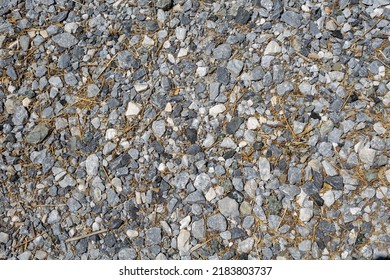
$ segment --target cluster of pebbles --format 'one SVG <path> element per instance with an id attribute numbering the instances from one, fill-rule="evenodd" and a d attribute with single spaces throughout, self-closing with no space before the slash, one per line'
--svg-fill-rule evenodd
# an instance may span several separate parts
<path id="1" fill-rule="evenodd" d="M 238 0 L 234 1 L 190 0 L 0 0 L 0 259 L 373 259 L 390 255 L 390 74 L 390 0 Z"/>

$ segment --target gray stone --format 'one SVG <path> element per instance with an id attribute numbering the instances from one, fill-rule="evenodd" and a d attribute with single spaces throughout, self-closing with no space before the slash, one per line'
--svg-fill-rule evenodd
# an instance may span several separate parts
<path id="1" fill-rule="evenodd" d="M 233 218 L 239 216 L 238 203 L 233 199 L 229 197 L 226 197 L 218 201 L 218 206 L 221 213 L 226 217 Z"/>
<path id="2" fill-rule="evenodd" d="M 77 200 L 72 197 L 68 199 L 67 204 L 69 208 L 70 211 L 74 213 L 75 212 L 76 212 L 81 208 L 81 204 Z"/>
<path id="3" fill-rule="evenodd" d="M 230 59 L 227 65 L 227 68 L 230 72 L 232 75 L 237 76 L 241 73 L 242 70 L 244 65 L 243 61 L 235 59 L 232 59 L 231 61 Z"/>
<path id="4" fill-rule="evenodd" d="M 15 70 L 13 66 L 8 66 L 6 72 L 7 76 L 12 80 L 15 81 L 18 79 L 17 72 L 16 74 Z"/>
<path id="5" fill-rule="evenodd" d="M 55 209 L 51 211 L 48 217 L 47 222 L 50 224 L 54 224 L 58 223 L 61 219 L 61 217 L 59 213 L 56 209 Z"/>
<path id="6" fill-rule="evenodd" d="M 382 66 L 383 66 L 381 62 L 376 60 L 372 61 L 367 67 L 367 68 L 371 73 L 375 75 L 379 74 L 379 67 Z"/>
<path id="7" fill-rule="evenodd" d="M 108 204 L 113 207 L 117 205 L 118 204 L 120 200 L 118 195 L 112 188 L 106 190 L 107 200 Z"/>
<path id="8" fill-rule="evenodd" d="M 288 171 L 288 179 L 290 183 L 294 185 L 300 182 L 301 180 L 302 175 L 301 173 L 301 169 L 296 167 L 290 167 Z"/>
<path id="9" fill-rule="evenodd" d="M 228 60 L 229 59 L 231 55 L 232 49 L 230 45 L 225 43 L 220 45 L 213 50 L 213 55 L 215 59 L 226 60 Z"/>
<path id="10" fill-rule="evenodd" d="M 59 183 L 59 184 L 61 188 L 65 188 L 69 186 L 72 187 L 74 187 L 75 186 L 77 182 L 76 181 L 72 176 L 68 174 L 68 175 L 65 176 Z"/>
<path id="11" fill-rule="evenodd" d="M 175 176 L 175 177 L 173 181 L 173 186 L 174 186 L 179 189 L 184 189 L 188 183 L 190 176 L 188 172 L 182 172 Z"/>
<path id="12" fill-rule="evenodd" d="M 251 17 L 251 13 L 248 11 L 242 6 L 238 8 L 237 13 L 235 17 L 235 21 L 239 24 L 247 24 Z"/>
<path id="13" fill-rule="evenodd" d="M 273 68 L 273 80 L 275 84 L 280 84 L 284 79 L 284 67 L 281 65 L 274 65 Z"/>
<path id="14" fill-rule="evenodd" d="M 280 84 L 276 87 L 276 91 L 280 96 L 284 96 L 285 94 L 293 91 L 294 90 L 294 86 L 291 82 L 287 81 L 284 82 Z"/>
<path id="15" fill-rule="evenodd" d="M 254 223 L 254 217 L 252 216 L 246 216 L 244 219 L 242 224 L 243 228 L 248 229 L 250 229 Z"/>
<path id="16" fill-rule="evenodd" d="M 343 176 L 329 176 L 325 178 L 324 182 L 330 185 L 333 189 L 338 190 L 344 190 Z"/>
<path id="17" fill-rule="evenodd" d="M 137 251 L 132 248 L 122 248 L 118 253 L 118 259 L 121 260 L 135 260 L 137 257 Z"/>
<path id="18" fill-rule="evenodd" d="M 157 7 L 155 8 L 161 9 L 165 11 L 167 11 L 172 8 L 173 4 L 173 1 L 171 0 L 157 0 L 155 6 Z"/>
<path id="19" fill-rule="evenodd" d="M 218 67 L 216 71 L 216 81 L 222 84 L 227 85 L 229 83 L 230 79 L 230 75 L 228 71 L 225 67 Z"/>
<path id="20" fill-rule="evenodd" d="M 133 56 L 129 51 L 122 51 L 118 54 L 117 59 L 118 63 L 120 68 L 125 69 L 129 69 L 133 67 L 136 68 L 136 61 Z"/>
<path id="21" fill-rule="evenodd" d="M 46 74 L 47 70 L 45 66 L 41 65 L 39 67 L 38 65 L 35 69 L 35 75 L 37 78 L 41 78 L 42 77 Z"/>
<path id="22" fill-rule="evenodd" d="M 93 97 L 97 96 L 100 90 L 98 86 L 95 84 L 90 84 L 92 85 L 88 85 L 87 89 L 87 93 L 88 97 Z"/>
<path id="23" fill-rule="evenodd" d="M 58 45 L 63 48 L 70 48 L 78 43 L 78 40 L 72 35 L 66 32 L 63 33 L 55 35 L 52 39 Z"/>
<path id="24" fill-rule="evenodd" d="M 239 117 L 233 117 L 230 122 L 227 124 L 226 129 L 226 133 L 229 134 L 233 135 L 239 128 L 244 121 L 243 118 Z"/>
<path id="25" fill-rule="evenodd" d="M 60 77 L 56 76 L 52 77 L 50 77 L 49 81 L 50 85 L 56 88 L 61 88 L 63 87 L 63 83 Z"/>
<path id="26" fill-rule="evenodd" d="M 196 239 L 200 240 L 204 240 L 205 236 L 205 224 L 203 219 L 199 219 L 201 220 L 195 221 L 192 224 L 192 234 Z"/>
<path id="27" fill-rule="evenodd" d="M 196 203 L 200 203 L 205 202 L 205 198 L 202 192 L 203 191 L 198 190 L 189 194 L 184 200 L 185 203 L 193 204 Z"/>
<path id="28" fill-rule="evenodd" d="M 387 147 L 386 146 L 385 140 L 377 136 L 374 136 L 370 142 L 370 144 L 371 148 L 372 148 L 379 151 L 383 150 Z"/>
<path id="29" fill-rule="evenodd" d="M 301 251 L 306 252 L 311 250 L 311 248 L 312 242 L 309 240 L 305 240 L 301 241 L 298 245 L 298 249 Z"/>
<path id="30" fill-rule="evenodd" d="M 161 228 L 155 227 L 151 228 L 146 231 L 146 240 L 145 240 L 147 245 L 152 245 L 159 244 L 161 241 Z"/>
<path id="31" fill-rule="evenodd" d="M 42 124 L 38 124 L 38 125 L 34 127 L 30 133 L 26 136 L 26 141 L 30 144 L 37 144 L 43 141 L 49 133 L 49 129 L 46 125 Z"/>
<path id="32" fill-rule="evenodd" d="M 20 106 L 16 107 L 16 108 L 12 118 L 12 123 L 13 121 L 14 125 L 22 125 L 26 123 L 28 118 L 28 113 L 26 109 L 23 106 Z"/>
<path id="33" fill-rule="evenodd" d="M 226 218 L 221 214 L 219 213 L 208 218 L 207 221 L 207 225 L 208 229 L 215 231 L 223 232 L 224 231 L 227 229 L 227 223 Z"/>
<path id="34" fill-rule="evenodd" d="M 279 226 L 281 219 L 282 218 L 277 215 L 270 215 L 268 219 L 268 224 L 270 228 L 275 230 Z"/>
<path id="35" fill-rule="evenodd" d="M 32 253 L 30 251 L 26 251 L 18 255 L 18 260 L 30 260 L 32 256 Z"/>
<path id="36" fill-rule="evenodd" d="M 99 166 L 99 159 L 96 154 L 92 154 L 88 156 L 86 160 L 86 171 L 89 176 L 95 176 L 98 174 Z"/>
<path id="37" fill-rule="evenodd" d="M 30 37 L 26 35 L 23 35 L 19 37 L 19 39 L 20 47 L 21 47 L 23 51 L 27 51 L 29 49 L 30 43 Z"/>
<path id="38" fill-rule="evenodd" d="M 8 234 L 4 232 L 0 232 L 0 243 L 6 244 L 7 243 L 9 239 L 9 235 Z"/>
<path id="39" fill-rule="evenodd" d="M 310 220 L 313 216 L 314 212 L 313 214 L 313 209 L 309 208 L 301 208 L 300 211 L 300 215 L 299 217 L 301 221 L 306 222 L 310 221 Z"/>
<path id="40" fill-rule="evenodd" d="M 325 157 L 332 157 L 334 154 L 333 146 L 332 143 L 326 142 L 321 142 L 318 148 L 319 153 Z"/>
<path id="41" fill-rule="evenodd" d="M 197 130 L 193 128 L 186 128 L 184 131 L 184 133 L 187 139 L 193 144 L 197 141 Z"/>
<path id="42" fill-rule="evenodd" d="M 281 21 L 282 21 L 295 28 L 299 28 L 301 26 L 301 22 L 302 16 L 299 14 L 292 11 L 287 11 L 283 13 L 281 17 Z"/>

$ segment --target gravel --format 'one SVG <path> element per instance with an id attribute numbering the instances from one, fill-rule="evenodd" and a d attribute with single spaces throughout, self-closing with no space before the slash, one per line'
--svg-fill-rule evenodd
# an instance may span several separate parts
<path id="1" fill-rule="evenodd" d="M 4 1 L 11 4 L 0 5 L 0 69 L 2 77 L 0 88 L 0 181 L 2 188 L 0 195 L 0 257 L 6 259 L 341 259 L 369 259 L 390 254 L 388 225 L 390 189 L 390 140 L 388 120 L 390 101 L 388 69 L 390 53 L 386 37 L 389 33 L 389 1 L 337 1 L 334 5 L 319 1 L 245 0 L 229 1 L 162 0 L 154 1 L 46 1 Z"/>

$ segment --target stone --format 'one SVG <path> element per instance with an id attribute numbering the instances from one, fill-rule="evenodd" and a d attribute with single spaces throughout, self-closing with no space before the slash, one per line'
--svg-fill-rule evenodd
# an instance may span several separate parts
<path id="1" fill-rule="evenodd" d="M 197 141 L 197 130 L 193 128 L 186 128 L 184 131 L 184 133 L 186 137 L 188 140 L 189 141 L 193 144 Z"/>
<path id="2" fill-rule="evenodd" d="M 187 230 L 181 229 L 179 235 L 177 238 L 177 246 L 180 255 L 188 255 L 189 253 L 190 247 L 191 247 L 189 242 L 190 240 L 190 232 Z"/>
<path id="3" fill-rule="evenodd" d="M 264 53 L 265 57 L 267 55 L 275 55 L 281 52 L 282 49 L 276 41 L 270 41 L 267 45 L 265 49 Z"/>
<path id="4" fill-rule="evenodd" d="M 329 176 L 324 179 L 324 182 L 330 185 L 333 189 L 338 190 L 344 190 L 343 176 Z"/>
<path id="5" fill-rule="evenodd" d="M 248 23 L 251 17 L 251 13 L 242 6 L 238 8 L 237 13 L 235 17 L 235 21 L 239 24 L 243 25 Z"/>
<path id="6" fill-rule="evenodd" d="M 99 158 L 95 155 L 97 154 L 92 154 L 88 156 L 86 160 L 86 171 L 89 176 L 95 176 L 98 174 L 99 166 Z"/>
<path id="7" fill-rule="evenodd" d="M 252 237 L 248 237 L 242 241 L 240 240 L 237 245 L 237 249 L 238 253 L 250 253 L 253 247 L 254 243 L 254 238 Z"/>
<path id="8" fill-rule="evenodd" d="M 288 179 L 290 183 L 294 185 L 300 182 L 301 180 L 302 175 L 301 173 L 301 169 L 296 167 L 290 167 L 288 171 Z"/>
<path id="9" fill-rule="evenodd" d="M 260 127 L 260 123 L 258 122 L 257 118 L 253 117 L 249 117 L 251 118 L 248 118 L 247 123 L 247 128 L 250 130 L 255 130 Z"/>
<path id="10" fill-rule="evenodd" d="M 147 245 L 152 245 L 159 244 L 161 241 L 161 228 L 155 227 L 151 228 L 146 231 L 146 239 L 145 241 Z"/>
<path id="11" fill-rule="evenodd" d="M 51 211 L 48 217 L 47 222 L 50 224 L 54 224 L 58 223 L 61 219 L 61 217 L 59 213 L 56 209 L 55 209 Z"/>
<path id="12" fill-rule="evenodd" d="M 298 245 L 298 248 L 300 251 L 307 252 L 311 250 L 312 242 L 309 240 L 305 240 L 301 241 Z"/>
<path id="13" fill-rule="evenodd" d="M 14 68 L 14 67 L 9 65 L 8 67 L 7 65 L 6 73 L 9 78 L 14 81 L 16 81 L 18 78 L 17 74 Z"/>
<path id="14" fill-rule="evenodd" d="M 13 115 L 12 120 L 13 124 L 19 126 L 17 125 L 22 125 L 26 123 L 28 119 L 28 111 L 22 106 L 17 106 Z"/>
<path id="15" fill-rule="evenodd" d="M 267 181 L 270 180 L 271 176 L 270 164 L 268 160 L 265 158 L 260 156 L 258 165 L 259 167 L 260 177 L 263 181 Z"/>
<path id="16" fill-rule="evenodd" d="M 34 127 L 26 137 L 26 141 L 30 144 L 37 144 L 41 142 L 46 138 L 49 133 L 49 128 L 44 124 L 38 124 L 38 125 Z"/>
<path id="17" fill-rule="evenodd" d="M 56 76 L 52 77 L 50 77 L 49 81 L 50 85 L 56 88 L 61 88 L 63 87 L 63 83 L 60 77 Z"/>
<path id="18" fill-rule="evenodd" d="M 0 232 L 0 243 L 6 244 L 7 243 L 9 239 L 9 235 L 8 234 L 4 232 Z"/>
<path id="19" fill-rule="evenodd" d="M 173 1 L 171 0 L 157 0 L 155 4 L 156 8 L 161 9 L 165 11 L 167 11 L 172 8 L 173 4 Z"/>
<path id="20" fill-rule="evenodd" d="M 223 104 L 219 104 L 214 106 L 209 109 L 209 114 L 214 117 L 215 117 L 219 114 L 225 111 L 226 109 L 226 108 Z"/>
<path id="21" fill-rule="evenodd" d="M 196 178 L 194 182 L 194 186 L 195 188 L 204 192 L 210 187 L 211 181 L 211 180 L 208 174 L 204 173 L 200 173 Z"/>
<path id="22" fill-rule="evenodd" d="M 218 207 L 220 211 L 225 217 L 232 218 L 239 216 L 238 203 L 233 199 L 229 197 L 226 197 L 218 201 Z"/>
<path id="23" fill-rule="evenodd" d="M 141 109 L 141 105 L 138 104 L 133 102 L 129 102 L 127 108 L 125 115 L 128 116 L 136 116 L 140 113 Z"/>
<path id="24" fill-rule="evenodd" d="M 363 147 L 359 152 L 359 157 L 361 161 L 367 164 L 372 165 L 374 162 L 375 157 L 376 153 L 377 152 L 373 149 L 367 147 Z"/>
<path id="25" fill-rule="evenodd" d="M 276 87 L 276 91 L 280 96 L 284 96 L 285 94 L 293 91 L 294 90 L 294 86 L 291 82 L 287 81 L 284 82 L 280 84 Z"/>
<path id="26" fill-rule="evenodd" d="M 213 231 L 217 231 L 222 232 L 226 230 L 227 228 L 227 223 L 226 219 L 222 214 L 218 213 L 218 214 L 208 217 L 207 222 L 207 228 Z"/>
<path id="27" fill-rule="evenodd" d="M 215 59 L 223 60 L 227 60 L 229 59 L 231 55 L 232 49 L 230 45 L 225 43 L 220 45 L 213 50 L 213 55 Z"/>
<path id="28" fill-rule="evenodd" d="M 52 39 L 58 45 L 63 48 L 70 48 L 78 43 L 78 40 L 72 35 L 69 33 L 65 32 L 63 33 L 55 35 Z"/>
<path id="29" fill-rule="evenodd" d="M 135 260 L 137 257 L 137 251 L 132 248 L 122 248 L 118 253 L 118 259 L 121 260 Z"/>
<path id="30" fill-rule="evenodd" d="M 230 75 L 228 71 L 225 67 L 218 67 L 216 71 L 216 81 L 222 84 L 227 85 L 229 83 L 230 79 Z"/>
<path id="31" fill-rule="evenodd" d="M 301 22 L 302 16 L 299 14 L 292 11 L 287 11 L 283 13 L 281 17 L 281 21 L 286 23 L 292 27 L 296 28 L 296 29 L 300 27 L 301 26 Z"/>
<path id="32" fill-rule="evenodd" d="M 175 31 L 176 35 L 176 38 L 181 41 L 184 41 L 186 37 L 187 31 L 188 30 L 184 27 L 177 27 Z"/>
<path id="33" fill-rule="evenodd" d="M 334 204 L 335 200 L 335 198 L 334 194 L 332 190 L 329 190 L 327 191 L 321 196 L 324 201 L 324 205 L 328 207 L 330 207 Z"/>
<path id="34" fill-rule="evenodd" d="M 68 206 L 70 211 L 73 213 L 77 212 L 81 207 L 81 205 L 77 200 L 72 197 L 70 198 L 69 198 L 67 202 L 67 206 Z"/>
<path id="35" fill-rule="evenodd" d="M 97 96 L 100 91 L 99 87 L 95 84 L 90 84 L 92 85 L 88 85 L 87 90 L 87 96 L 89 97 L 93 97 Z"/>
<path id="36" fill-rule="evenodd" d="M 314 212 L 313 214 L 313 209 L 309 208 L 302 208 L 300 209 L 300 213 L 299 217 L 301 221 L 306 222 L 310 221 L 313 216 Z"/>
<path id="37" fill-rule="evenodd" d="M 201 220 L 195 221 L 192 224 L 191 232 L 194 237 L 195 238 L 199 240 L 204 240 L 205 238 L 205 224 L 203 219 L 199 219 Z"/>
<path id="38" fill-rule="evenodd" d="M 240 74 L 242 70 L 244 65 L 243 61 L 235 59 L 231 59 L 233 60 L 229 60 L 228 64 L 227 62 L 227 67 L 226 67 L 231 74 L 235 76 L 241 75 Z"/>
<path id="39" fill-rule="evenodd" d="M 226 133 L 229 134 L 233 135 L 239 128 L 243 122 L 244 121 L 243 118 L 239 117 L 233 117 L 230 122 L 227 124 L 226 129 Z"/>
<path id="40" fill-rule="evenodd" d="M 162 137 L 164 134 L 166 130 L 165 121 L 163 120 L 157 120 L 152 123 L 152 130 L 154 135 L 158 138 Z"/>

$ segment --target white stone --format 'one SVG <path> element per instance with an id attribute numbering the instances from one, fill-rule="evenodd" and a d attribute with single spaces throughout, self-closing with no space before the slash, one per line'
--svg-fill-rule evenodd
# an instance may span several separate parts
<path id="1" fill-rule="evenodd" d="M 260 177 L 263 181 L 267 181 L 269 180 L 271 176 L 270 169 L 270 165 L 269 161 L 265 158 L 260 156 L 258 164 L 259 167 Z"/>
<path id="2" fill-rule="evenodd" d="M 350 211 L 352 215 L 354 215 L 358 214 L 361 210 L 361 208 L 357 207 L 353 207 L 349 209 L 351 210 Z"/>
<path id="3" fill-rule="evenodd" d="M 185 27 L 177 27 L 176 30 L 176 38 L 181 41 L 184 41 L 186 37 L 187 31 Z"/>
<path id="4" fill-rule="evenodd" d="M 273 41 L 269 42 L 264 52 L 264 55 L 273 55 L 277 54 L 281 52 L 281 48 L 277 42 L 276 41 Z"/>
<path id="5" fill-rule="evenodd" d="M 310 220 L 313 216 L 313 209 L 309 208 L 301 208 L 300 211 L 300 215 L 299 217 L 301 221 L 306 222 L 310 221 Z"/>
<path id="6" fill-rule="evenodd" d="M 375 123 L 373 127 L 376 132 L 381 135 L 386 133 L 387 131 L 383 126 L 383 124 L 379 122 Z"/>
<path id="7" fill-rule="evenodd" d="M 117 131 L 118 130 L 114 129 L 110 128 L 112 129 L 107 129 L 105 137 L 107 140 L 111 140 L 116 138 L 117 136 Z"/>
<path id="8" fill-rule="evenodd" d="M 208 67 L 201 66 L 197 67 L 197 68 L 196 72 L 199 77 L 203 77 L 207 75 L 208 71 Z"/>
<path id="9" fill-rule="evenodd" d="M 385 172 L 385 176 L 388 182 L 390 182 L 390 169 L 386 171 Z"/>
<path id="10" fill-rule="evenodd" d="M 219 104 L 214 106 L 209 109 L 209 114 L 214 117 L 215 117 L 219 114 L 225 111 L 226 109 L 226 108 L 223 104 Z"/>
<path id="11" fill-rule="evenodd" d="M 326 191 L 322 196 L 323 201 L 324 199 L 324 203 L 327 207 L 331 207 L 334 204 L 335 200 L 335 198 L 334 194 L 332 190 L 330 190 Z"/>
<path id="12" fill-rule="evenodd" d="M 178 53 L 177 57 L 179 58 L 184 57 L 188 54 L 188 49 L 186 48 L 181 48 Z"/>
<path id="13" fill-rule="evenodd" d="M 185 229 L 189 225 L 191 221 L 191 217 L 189 216 L 187 216 L 181 220 L 180 223 L 180 229 Z"/>
<path id="14" fill-rule="evenodd" d="M 221 213 L 226 217 L 234 218 L 235 217 L 239 216 L 238 203 L 233 199 L 229 197 L 226 197 L 218 201 L 218 207 Z"/>
<path id="15" fill-rule="evenodd" d="M 141 83 L 139 84 L 135 84 L 134 87 L 135 91 L 139 92 L 143 92 L 144 91 L 148 88 L 148 84 L 146 83 Z"/>
<path id="16" fill-rule="evenodd" d="M 221 143 L 220 142 L 220 147 L 225 148 L 235 149 L 237 146 L 234 141 L 230 138 L 229 137 L 225 137 Z"/>
<path id="17" fill-rule="evenodd" d="M 254 244 L 254 238 L 252 237 L 248 237 L 248 238 L 242 241 L 238 241 L 237 250 L 238 253 L 247 253 L 251 252 L 252 249 Z"/>
<path id="18" fill-rule="evenodd" d="M 361 161 L 370 165 L 372 165 L 374 161 L 376 151 L 370 148 L 368 148 L 367 146 L 363 148 L 359 151 L 359 157 Z"/>
<path id="19" fill-rule="evenodd" d="M 77 28 L 78 28 L 78 24 L 74 22 L 70 22 L 72 23 L 66 23 L 64 26 L 64 30 L 69 33 L 73 33 L 76 32 Z"/>
<path id="20" fill-rule="evenodd" d="M 209 148 L 215 143 L 214 136 L 210 133 L 208 133 L 205 138 L 205 139 L 202 144 L 205 148 Z"/>
<path id="21" fill-rule="evenodd" d="M 97 175 L 99 166 L 99 161 L 98 157 L 94 154 L 93 154 L 89 156 L 88 156 L 86 160 L 86 171 L 89 176 L 93 176 Z"/>
<path id="22" fill-rule="evenodd" d="M 323 160 L 322 163 L 322 165 L 325 171 L 328 176 L 334 176 L 338 175 L 338 173 L 336 169 L 334 168 L 332 164 L 325 160 Z"/>
<path id="23" fill-rule="evenodd" d="M 149 37 L 146 35 L 144 36 L 143 45 L 145 46 L 149 46 L 147 47 L 154 46 L 154 40 Z"/>
<path id="24" fill-rule="evenodd" d="M 210 188 L 207 192 L 205 196 L 206 200 L 209 201 L 213 200 L 216 196 L 216 192 L 215 192 L 214 188 Z"/>
<path id="25" fill-rule="evenodd" d="M 129 102 L 127 108 L 127 110 L 125 114 L 127 116 L 135 116 L 139 114 L 141 110 L 141 106 L 138 104 L 133 102 Z"/>
<path id="26" fill-rule="evenodd" d="M 181 230 L 178 237 L 177 238 L 177 244 L 180 256 L 181 255 L 187 255 L 189 254 L 190 246 L 190 242 L 189 244 L 190 238 L 190 232 L 187 230 Z"/>
<path id="27" fill-rule="evenodd" d="M 250 130 L 254 130 L 260 127 L 260 125 L 257 119 L 258 118 L 253 117 L 249 117 L 251 118 L 248 118 L 247 124 L 247 128 Z"/>

